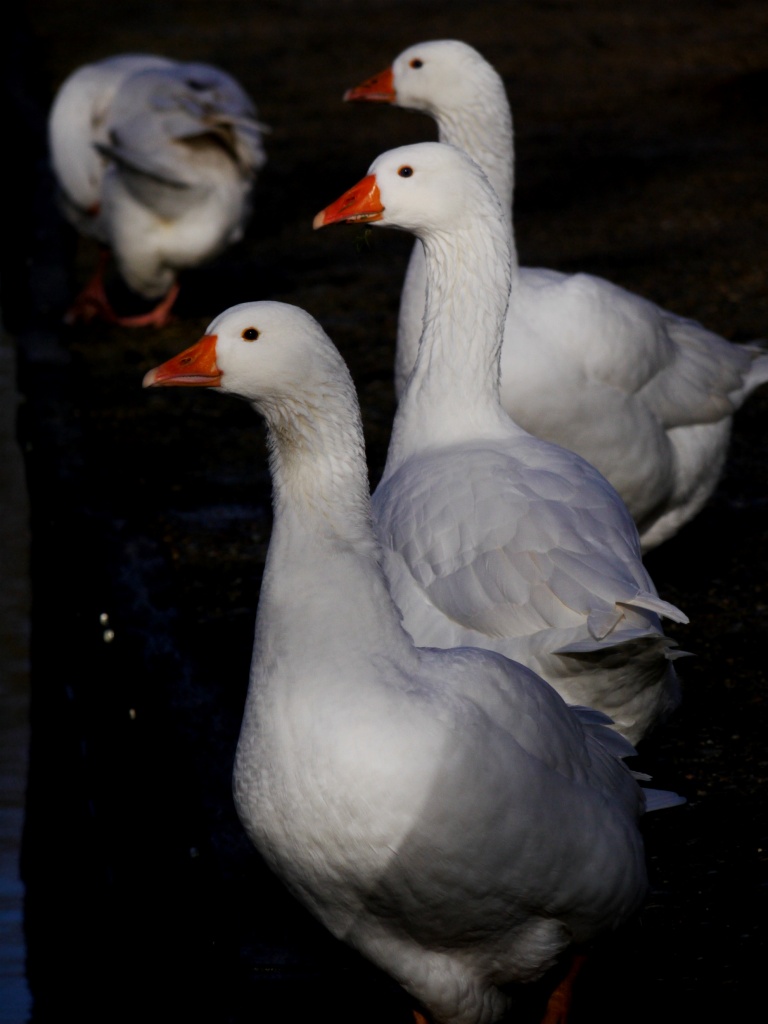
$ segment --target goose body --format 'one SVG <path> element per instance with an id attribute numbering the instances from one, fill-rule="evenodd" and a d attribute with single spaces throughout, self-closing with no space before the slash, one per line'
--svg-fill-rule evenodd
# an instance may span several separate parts
<path id="1" fill-rule="evenodd" d="M 512 266 L 509 239 L 496 196 L 484 174 L 464 152 L 439 142 L 393 149 L 375 160 L 366 178 L 315 218 L 315 227 L 353 220 L 415 232 L 424 248 L 427 280 L 424 326 L 417 359 L 397 408 L 384 472 L 373 496 L 373 509 L 387 576 L 406 628 L 418 645 L 452 647 L 467 644 L 494 650 L 531 667 L 573 704 L 585 704 L 609 714 L 618 729 L 635 744 L 677 704 L 680 687 L 671 661 L 678 653 L 661 628 L 659 616 L 688 621 L 680 611 L 660 598 L 642 562 L 636 526 L 616 491 L 595 468 L 575 453 L 532 436 L 509 417 L 499 402 L 499 355 Z"/>
<path id="2" fill-rule="evenodd" d="M 104 259 L 68 315 L 71 321 L 99 316 L 130 326 L 165 323 L 178 292 L 180 272 L 207 262 L 241 239 L 251 211 L 252 193 L 258 173 L 266 161 L 260 124 L 253 101 L 229 74 L 214 66 L 197 63 L 182 63 L 151 55 L 128 53 L 79 68 L 61 85 L 49 115 L 49 150 L 65 216 L 82 233 L 96 238 L 114 258 L 121 278 L 133 293 L 157 304 L 153 312 L 135 317 L 117 317 L 103 287 Z"/>
<path id="3" fill-rule="evenodd" d="M 420 43 L 403 51 L 386 71 L 346 92 L 345 99 L 384 101 L 426 113 L 436 119 L 440 140 L 463 149 L 483 168 L 500 198 L 512 245 L 513 275 L 500 368 L 502 405 L 530 433 L 574 450 L 598 468 L 622 496 L 637 524 L 645 552 L 667 540 L 700 511 L 717 486 L 727 455 L 733 416 L 756 387 L 768 380 L 768 355 L 760 343 L 736 345 L 706 329 L 604 279 L 584 273 L 569 275 L 542 268 L 519 267 L 511 227 L 514 168 L 512 117 L 503 82 L 491 65 L 473 48 L 455 39 Z M 399 316 L 395 371 L 396 394 L 401 395 L 416 358 L 424 311 L 425 268 L 422 248 L 416 244 L 406 273 Z"/>
<path id="4" fill-rule="evenodd" d="M 272 869 L 329 930 L 390 974 L 410 993 L 433 1024 L 492 1024 L 508 1006 L 499 985 L 533 982 L 570 951 L 622 925 L 640 908 L 648 885 L 638 819 L 645 809 L 680 804 L 680 797 L 641 789 L 621 759 L 633 749 L 594 712 L 569 708 L 554 690 L 526 668 L 489 651 L 423 649 L 413 646 L 390 595 L 372 525 L 362 428 L 354 387 L 340 355 L 317 323 L 305 311 L 281 303 L 261 302 L 235 305 L 214 320 L 199 343 L 146 375 L 144 386 L 210 386 L 248 400 L 267 422 L 273 489 L 273 528 L 259 599 L 250 681 L 234 766 L 234 799 L 245 830 Z"/>

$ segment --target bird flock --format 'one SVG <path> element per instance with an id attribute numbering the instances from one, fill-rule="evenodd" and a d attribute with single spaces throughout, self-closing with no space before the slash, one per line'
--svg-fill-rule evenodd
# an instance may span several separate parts
<path id="1" fill-rule="evenodd" d="M 356 386 L 336 346 L 308 311 L 277 301 L 242 302 L 219 313 L 198 342 L 145 374 L 143 387 L 205 387 L 246 400 L 266 423 L 273 488 L 273 528 L 259 597 L 250 678 L 233 773 L 234 802 L 244 830 L 278 878 L 329 930 L 391 976 L 410 995 L 416 1024 L 493 1024 L 505 1017 L 514 987 L 549 980 L 545 1024 L 567 1021 L 574 978 L 591 946 L 634 918 L 649 891 L 640 821 L 644 814 L 685 802 L 626 764 L 646 737 L 661 729 L 682 698 L 676 663 L 685 654 L 664 631 L 664 621 L 687 624 L 687 615 L 657 592 L 642 556 L 683 528 L 709 500 L 725 465 L 734 413 L 768 375 L 768 355 L 759 341 L 737 345 L 599 277 L 519 266 L 512 217 L 514 166 L 512 117 L 502 79 L 480 53 L 460 40 L 432 40 L 405 49 L 386 70 L 346 90 L 344 101 L 391 104 L 433 116 L 440 138 L 383 152 L 357 184 L 339 182 L 339 197 L 319 212 L 307 230 L 354 224 L 405 231 L 416 237 L 402 292 L 393 363 L 397 403 L 384 472 L 371 495 Z M 97 271 L 66 313 L 69 324 L 98 317 L 129 328 L 168 323 L 184 270 L 214 259 L 243 236 L 266 153 L 257 107 L 238 83 L 219 67 L 130 53 L 82 67 L 65 80 L 50 110 L 48 147 L 64 216 L 103 247 Z M 107 295 L 103 275 L 112 258 L 127 288 L 154 306 L 142 314 L 118 315 Z"/>

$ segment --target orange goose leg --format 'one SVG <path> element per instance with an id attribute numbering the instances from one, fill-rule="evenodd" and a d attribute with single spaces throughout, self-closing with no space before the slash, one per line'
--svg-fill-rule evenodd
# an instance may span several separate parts
<path id="1" fill-rule="evenodd" d="M 64 317 L 65 323 L 72 325 L 78 321 L 88 322 L 98 317 L 109 323 L 127 327 L 164 326 L 172 319 L 171 310 L 178 296 L 180 287 L 177 281 L 173 284 L 164 298 L 151 310 L 144 314 L 121 317 L 115 313 L 105 291 L 104 276 L 110 257 L 108 250 L 103 249 L 100 253 L 96 269 L 93 275 L 79 294 Z"/>
<path id="2" fill-rule="evenodd" d="M 575 954 L 567 973 L 555 988 L 549 998 L 544 1016 L 540 1024 L 567 1024 L 573 997 L 573 987 L 577 976 L 586 961 L 586 956 L 582 954 Z"/>

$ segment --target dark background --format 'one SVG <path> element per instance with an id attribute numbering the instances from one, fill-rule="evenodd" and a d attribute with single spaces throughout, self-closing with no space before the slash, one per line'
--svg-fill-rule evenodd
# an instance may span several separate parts
<path id="1" fill-rule="evenodd" d="M 505 77 L 516 121 L 516 230 L 521 263 L 602 274 L 739 342 L 768 334 L 768 8 L 762 0 L 582 0 L 461 3 L 450 0 L 240 3 L 37 0 L 8 10 L 3 75 L 5 117 L 1 317 L 17 345 L 21 410 L 18 431 L 26 462 L 32 529 L 32 738 L 22 865 L 34 1023 L 184 1020 L 190 1023 L 410 1020 L 398 991 L 310 923 L 262 868 L 233 815 L 229 779 L 246 684 L 261 569 L 270 531 L 269 484 L 261 424 L 246 405 L 193 391 L 143 392 L 143 372 L 195 341 L 215 315 L 235 302 L 269 297 L 301 305 L 321 321 L 350 364 L 362 402 L 373 486 L 382 468 L 394 405 L 391 384 L 396 311 L 410 237 L 348 228 L 312 233 L 313 214 L 358 180 L 381 150 L 436 136 L 432 121 L 400 110 L 342 104 L 343 89 L 382 69 L 407 45 L 429 38 L 457 37 L 479 48 Z M 645 829 L 653 890 L 641 918 L 596 952 L 579 985 L 573 1024 L 745 1016 L 759 997 L 766 954 L 766 681 L 764 668 L 768 393 L 763 389 L 738 416 L 728 467 L 718 491 L 697 521 L 646 559 L 660 594 L 686 611 L 692 624 L 667 628 L 694 657 L 679 662 L 685 702 L 667 729 L 641 749 L 640 766 L 688 798 L 686 807 L 647 818 Z M 239 77 L 272 127 L 253 220 L 242 244 L 184 280 L 175 323 L 162 330 L 130 331 L 98 324 L 64 330 L 61 313 L 89 272 L 96 253 L 57 219 L 45 151 L 45 118 L 56 86 L 79 64 L 129 49 L 217 63 Z"/>

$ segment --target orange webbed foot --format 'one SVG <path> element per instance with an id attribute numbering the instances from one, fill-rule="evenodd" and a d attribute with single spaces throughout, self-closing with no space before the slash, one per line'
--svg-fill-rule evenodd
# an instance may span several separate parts
<path id="1" fill-rule="evenodd" d="M 163 327 L 173 320 L 171 311 L 180 291 L 180 285 L 175 281 L 168 292 L 154 308 L 143 314 L 120 316 L 114 310 L 105 290 L 104 277 L 110 257 L 107 250 L 101 252 L 96 270 L 65 315 L 64 322 L 70 325 L 80 322 L 89 322 L 94 319 L 99 318 L 110 324 L 131 328 L 148 326 Z"/>

